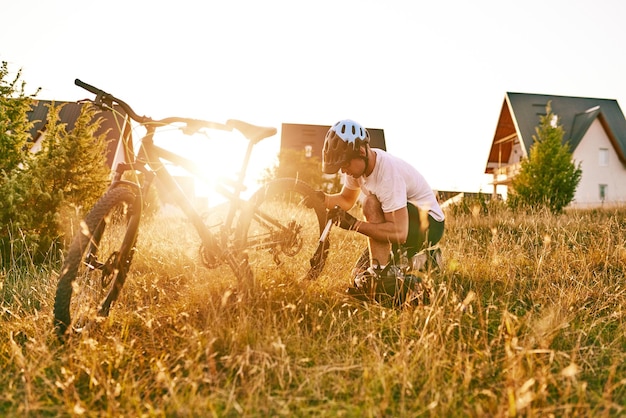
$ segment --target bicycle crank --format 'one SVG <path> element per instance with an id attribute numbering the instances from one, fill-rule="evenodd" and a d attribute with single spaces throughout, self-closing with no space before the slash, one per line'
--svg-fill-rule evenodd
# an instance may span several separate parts
<path id="1" fill-rule="evenodd" d="M 204 266 L 210 269 L 213 269 L 217 267 L 222 264 L 222 260 L 219 254 L 215 251 L 209 249 L 202 243 L 199 248 L 200 257 L 202 262 Z"/>

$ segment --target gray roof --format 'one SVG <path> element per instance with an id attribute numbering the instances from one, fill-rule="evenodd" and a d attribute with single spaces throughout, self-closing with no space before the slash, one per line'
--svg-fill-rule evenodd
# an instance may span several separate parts
<path id="1" fill-rule="evenodd" d="M 65 130 L 68 132 L 72 130 L 79 116 L 83 104 L 75 102 L 52 101 L 44 100 L 34 100 L 31 109 L 28 113 L 28 120 L 33 123 L 33 128 L 29 131 L 34 142 L 36 142 L 45 131 L 49 107 L 53 102 L 56 107 L 63 105 L 59 113 L 60 122 L 66 124 Z M 95 133 L 95 137 L 106 133 L 107 147 L 107 163 L 111 166 L 117 145 L 117 143 L 121 136 L 120 128 L 122 124 L 120 120 L 120 115 L 116 118 L 112 111 L 101 111 L 95 115 L 95 118 L 102 118 L 99 129 Z M 116 110 L 120 112 L 124 112 L 120 109 Z"/>
<path id="2" fill-rule="evenodd" d="M 550 102 L 552 111 L 559 118 L 559 122 L 564 130 L 564 142 L 569 142 L 572 152 L 577 147 L 594 120 L 598 119 L 607 133 L 621 162 L 626 164 L 626 120 L 616 100 L 592 98 L 507 92 L 503 104 L 487 164 L 502 161 L 507 161 L 511 150 L 509 146 L 496 146 L 497 141 L 516 133 L 527 153 L 534 141 L 533 137 L 536 133 L 535 128 L 540 124 L 540 116 L 545 116 L 546 105 Z M 486 173 L 492 172 L 488 167 Z"/>

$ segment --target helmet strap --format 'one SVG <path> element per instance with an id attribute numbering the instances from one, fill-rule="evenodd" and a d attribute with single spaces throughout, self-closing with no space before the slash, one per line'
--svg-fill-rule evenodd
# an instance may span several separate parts
<path id="1" fill-rule="evenodd" d="M 365 147 L 366 152 L 364 157 L 361 158 L 363 158 L 365 163 L 365 167 L 363 175 L 366 176 L 369 164 L 369 148 L 366 144 Z"/>

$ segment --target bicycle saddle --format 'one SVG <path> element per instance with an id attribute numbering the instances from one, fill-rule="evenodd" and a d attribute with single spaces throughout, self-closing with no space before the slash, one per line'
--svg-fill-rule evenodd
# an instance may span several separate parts
<path id="1" fill-rule="evenodd" d="M 264 127 L 258 126 L 239 120 L 231 119 L 226 122 L 226 125 L 239 131 L 248 139 L 256 143 L 266 138 L 274 135 L 277 133 L 277 129 L 273 127 Z"/>

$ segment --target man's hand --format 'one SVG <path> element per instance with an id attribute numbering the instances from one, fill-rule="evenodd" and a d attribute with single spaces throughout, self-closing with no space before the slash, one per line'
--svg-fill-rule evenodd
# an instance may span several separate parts
<path id="1" fill-rule="evenodd" d="M 338 206 L 336 206 L 328 211 L 327 219 L 331 219 L 335 225 L 337 225 L 346 230 L 353 230 L 357 222 L 356 218 Z"/>
<path id="2" fill-rule="evenodd" d="M 316 204 L 324 205 L 326 196 L 324 192 L 320 190 L 316 190 L 312 196 L 309 195 L 305 196 L 302 202 L 305 206 L 309 208 L 313 208 Z"/>

